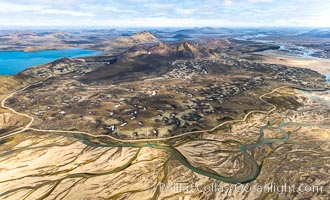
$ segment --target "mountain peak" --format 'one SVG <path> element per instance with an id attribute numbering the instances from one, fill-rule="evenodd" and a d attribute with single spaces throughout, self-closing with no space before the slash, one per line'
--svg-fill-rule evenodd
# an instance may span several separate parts
<path id="1" fill-rule="evenodd" d="M 204 50 L 205 49 L 200 48 L 194 44 L 190 42 L 186 41 L 182 41 L 178 47 L 177 46 L 177 51 L 179 54 L 181 56 L 189 58 L 197 58 L 206 57 L 210 55 Z"/>
<path id="2" fill-rule="evenodd" d="M 179 45 L 177 50 L 180 52 L 184 52 L 193 53 L 193 54 L 199 51 L 197 47 L 193 44 L 192 43 L 187 41 L 184 41 L 179 44 L 181 45 Z"/>
<path id="3" fill-rule="evenodd" d="M 151 33 L 147 31 L 142 31 L 144 32 L 137 33 L 129 37 L 132 39 L 137 42 L 159 42 L 159 40 Z"/>
<path id="4" fill-rule="evenodd" d="M 159 41 L 153 34 L 147 31 L 143 31 L 130 36 L 126 36 L 118 37 L 115 41 L 117 42 L 129 44 L 147 43 L 158 43 Z"/>

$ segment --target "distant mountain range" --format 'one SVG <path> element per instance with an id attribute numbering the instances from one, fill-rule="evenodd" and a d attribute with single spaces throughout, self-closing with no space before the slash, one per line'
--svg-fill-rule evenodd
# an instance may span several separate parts
<path id="1" fill-rule="evenodd" d="M 201 28 L 196 28 L 180 30 L 173 33 L 177 34 L 227 34 L 231 32 L 230 29 L 224 28 L 216 28 L 208 27 L 205 27 Z"/>
<path id="2" fill-rule="evenodd" d="M 300 36 L 318 37 L 326 38 L 330 38 L 330 32 L 329 28 L 328 30 L 317 29 L 313 29 L 313 30 L 300 34 Z"/>
<path id="3" fill-rule="evenodd" d="M 193 38 L 191 36 L 183 34 L 178 34 L 172 37 L 173 38 L 178 39 L 182 39 Z"/>

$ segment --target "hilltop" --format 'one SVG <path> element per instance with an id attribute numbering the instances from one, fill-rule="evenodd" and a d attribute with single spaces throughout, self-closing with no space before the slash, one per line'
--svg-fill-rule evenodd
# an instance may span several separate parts
<path id="1" fill-rule="evenodd" d="M 153 43 L 151 42 L 156 43 L 160 41 L 151 33 L 147 31 L 143 31 L 145 32 L 142 32 L 135 34 L 129 37 L 132 39 L 132 40 L 138 43 Z"/>
<path id="2" fill-rule="evenodd" d="M 195 58 L 208 57 L 211 55 L 204 49 L 199 47 L 192 43 L 187 41 L 183 41 L 177 48 L 177 52 L 178 56 L 180 56 L 186 58 Z"/>
<path id="3" fill-rule="evenodd" d="M 115 49 L 117 53 L 119 53 L 133 46 L 138 44 L 155 43 L 159 43 L 160 41 L 151 33 L 147 31 L 142 31 L 144 32 L 137 33 L 133 35 L 129 36 L 122 36 L 117 38 L 113 40 L 107 40 L 97 44 L 91 46 L 91 48 L 96 49 L 98 49 L 104 51 L 112 51 L 112 53 Z"/>

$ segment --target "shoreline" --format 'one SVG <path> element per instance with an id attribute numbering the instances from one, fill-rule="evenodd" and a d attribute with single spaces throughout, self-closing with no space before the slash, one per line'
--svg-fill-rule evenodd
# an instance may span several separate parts
<path id="1" fill-rule="evenodd" d="M 88 49 L 73 48 L 65 49 L 43 50 L 30 52 L 18 51 L 0 51 L 0 60 L 4 66 L 0 66 L 0 76 L 13 76 L 17 75 L 21 72 L 32 67 L 46 64 L 64 58 L 71 58 L 69 59 L 101 55 L 104 52 L 95 50 Z M 13 55 L 1 55 L 3 54 L 11 54 Z M 18 56 L 13 54 L 20 54 Z"/>
<path id="2" fill-rule="evenodd" d="M 254 53 L 256 54 L 254 55 L 261 56 L 261 62 L 267 63 L 270 64 L 280 64 L 285 65 L 291 67 L 296 67 L 310 69 L 315 71 L 325 76 L 329 76 L 330 74 L 330 59 L 318 58 L 309 58 L 294 56 L 289 55 L 281 54 L 274 52 L 267 51 L 265 52 Z"/>

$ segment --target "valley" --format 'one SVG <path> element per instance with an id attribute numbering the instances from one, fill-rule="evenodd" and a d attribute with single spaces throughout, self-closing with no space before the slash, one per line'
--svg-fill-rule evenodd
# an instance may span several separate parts
<path id="1" fill-rule="evenodd" d="M 279 48 L 277 45 L 231 39 L 205 39 L 188 41 L 162 42 L 153 34 L 147 31 L 104 41 L 95 41 L 90 48 L 103 51 L 102 55 L 74 58 L 64 58 L 45 64 L 29 68 L 11 77 L 1 77 L 4 82 L 0 118 L 0 160 L 0 199 L 7 199 L 137 199 L 178 199 L 182 198 L 197 199 L 286 199 L 311 199 L 316 195 L 321 199 L 329 196 L 329 143 L 330 133 L 328 84 L 324 72 L 311 67 L 306 68 L 285 62 L 276 62 L 270 52 Z M 295 192 L 291 193 L 234 191 L 241 184 L 246 186 L 265 185 L 270 183 L 307 186 L 312 183 L 319 187 L 317 193 Z M 211 185 L 219 185 L 230 190 L 213 192 L 201 191 Z M 190 190 L 184 190 L 169 187 L 178 183 Z"/>

